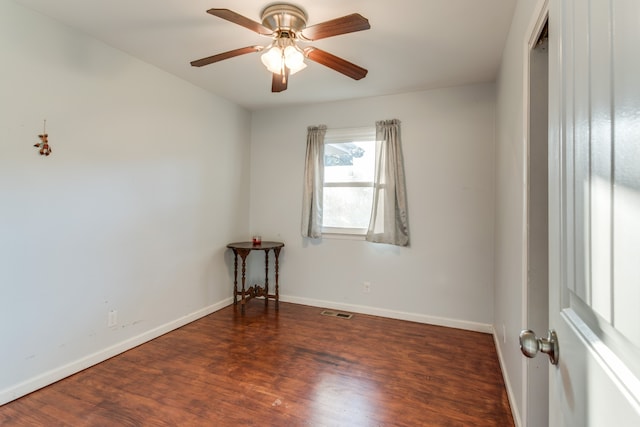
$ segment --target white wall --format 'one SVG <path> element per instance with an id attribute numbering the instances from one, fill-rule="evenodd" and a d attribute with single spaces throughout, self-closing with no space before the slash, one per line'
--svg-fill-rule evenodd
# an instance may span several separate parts
<path id="1" fill-rule="evenodd" d="M 0 51 L 2 55 L 0 95 L 0 404 L 230 302 L 231 276 L 224 250 L 225 244 L 248 235 L 248 179 L 250 128 L 250 113 L 116 50 L 5 0 L 0 3 Z M 46 118 L 53 155 L 42 158 L 33 146 Z M 108 310 L 118 309 L 118 326 L 107 328 Z"/>
<path id="2" fill-rule="evenodd" d="M 495 85 L 485 84 L 358 100 L 260 111 L 253 114 L 252 131 L 251 228 L 265 239 L 281 239 L 286 245 L 282 253 L 281 290 L 287 300 L 481 330 L 488 330 L 493 314 L 494 140 L 495 110 Z M 318 242 L 302 239 L 300 232 L 302 185 L 307 125 L 325 124 L 330 128 L 360 127 L 374 124 L 376 120 L 400 118 L 407 177 L 411 247 L 403 248 L 360 241 L 328 239 Z M 361 289 L 363 280 L 371 282 L 371 293 L 365 294 Z"/>
<path id="3" fill-rule="evenodd" d="M 525 219 L 526 179 L 526 125 L 524 121 L 525 90 L 528 84 L 525 80 L 525 59 L 528 54 L 527 43 L 544 1 L 518 1 L 505 48 L 497 82 L 496 139 L 496 149 L 495 264 L 494 328 L 497 332 L 497 344 L 516 422 L 520 426 L 524 405 L 524 375 L 525 361 L 519 349 L 518 336 L 521 329 L 525 328 L 523 292 L 526 288 L 525 257 L 525 240 L 526 226 Z"/>

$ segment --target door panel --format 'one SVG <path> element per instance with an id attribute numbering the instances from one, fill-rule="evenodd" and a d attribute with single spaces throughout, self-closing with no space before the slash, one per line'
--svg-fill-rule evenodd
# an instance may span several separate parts
<path id="1" fill-rule="evenodd" d="M 617 255 L 613 273 L 619 286 L 614 294 L 615 319 L 616 327 L 638 347 L 640 347 L 640 331 L 637 314 L 640 309 L 640 265 L 637 244 L 640 240 L 640 169 L 640 119 L 638 111 L 640 100 L 640 57 L 637 50 L 640 45 L 640 32 L 638 28 L 640 17 L 640 6 L 637 0 L 620 1 L 613 7 L 613 20 L 616 24 L 616 36 L 613 41 L 613 51 L 614 101 L 613 109 L 616 119 L 613 126 L 616 144 L 613 161 L 615 165 L 615 195 L 613 207 L 615 225 L 614 232 L 614 251 Z"/>
<path id="2" fill-rule="evenodd" d="M 639 426 L 640 422 L 640 80 L 640 61 L 637 48 L 640 44 L 640 3 L 636 0 L 559 0 L 552 4 L 550 13 L 551 59 L 550 109 L 550 326 L 557 330 L 560 344 L 560 364 L 550 372 L 550 425 L 585 426 Z"/>
<path id="3" fill-rule="evenodd" d="M 589 41 L 587 37 L 573 37 L 572 61 L 575 71 L 573 80 L 567 82 L 567 96 L 573 96 L 575 101 L 572 105 L 573 109 L 573 116 L 567 116 L 566 121 L 571 122 L 574 139 L 573 149 L 575 158 L 574 182 L 588 182 L 588 169 L 584 166 L 588 163 L 589 155 L 589 148 L 586 142 L 590 140 L 589 114 L 589 66 L 587 53 L 589 46 Z M 568 242 L 578 251 L 574 270 L 575 280 L 570 282 L 571 290 L 587 302 L 591 299 L 589 281 L 586 267 L 589 263 L 589 252 L 585 251 L 588 236 L 584 234 L 573 235 L 573 242 Z M 589 23 L 588 2 L 576 2 L 574 10 L 574 32 L 587 32 Z M 575 186 L 574 203 L 578 206 L 586 206 L 590 204 L 590 192 L 580 186 Z M 576 209 L 574 216 L 577 223 L 588 223 L 590 210 L 586 209 Z M 574 206 L 569 206 L 570 210 Z"/>
<path id="4" fill-rule="evenodd" d="M 590 82 L 588 94 L 590 98 L 589 106 L 590 114 L 588 125 L 590 129 L 590 138 L 583 142 L 589 146 L 590 161 L 585 162 L 585 167 L 589 168 L 589 181 L 584 182 L 584 188 L 591 191 L 590 204 L 587 208 L 591 210 L 590 223 L 581 224 L 586 233 L 590 235 L 588 247 L 591 253 L 591 299 L 588 304 L 607 322 L 612 323 L 611 302 L 612 289 L 611 272 L 611 225 L 612 173 L 611 154 L 612 150 L 611 125 L 611 22 L 609 10 L 611 6 L 608 1 L 592 0 L 584 3 L 589 4 L 589 48 L 585 53 L 588 59 Z M 575 37 L 581 36 L 574 32 Z"/>

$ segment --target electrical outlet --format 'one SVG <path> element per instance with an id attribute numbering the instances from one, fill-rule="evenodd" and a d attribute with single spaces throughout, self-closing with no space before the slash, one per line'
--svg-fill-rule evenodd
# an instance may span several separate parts
<path id="1" fill-rule="evenodd" d="M 108 313 L 108 327 L 112 327 L 117 325 L 117 314 L 118 314 L 117 310 L 110 310 Z"/>
<path id="2" fill-rule="evenodd" d="M 364 282 L 363 283 L 363 292 L 366 293 L 370 293 L 371 289 L 371 283 L 366 281 Z"/>

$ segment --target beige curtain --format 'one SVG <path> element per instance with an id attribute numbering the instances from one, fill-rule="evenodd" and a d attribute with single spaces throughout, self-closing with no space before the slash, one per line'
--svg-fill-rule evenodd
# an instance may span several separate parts
<path id="1" fill-rule="evenodd" d="M 302 223 L 301 228 L 302 236 L 312 238 L 320 238 L 322 235 L 322 213 L 324 170 L 324 139 L 326 131 L 326 125 L 308 127 L 303 196 Z"/>
<path id="2" fill-rule="evenodd" d="M 367 242 L 385 243 L 401 246 L 409 246 L 409 235 L 407 201 L 405 178 L 400 132 L 400 120 L 376 121 L 376 142 L 378 146 L 376 152 L 376 166 L 372 213 L 366 237 Z"/>

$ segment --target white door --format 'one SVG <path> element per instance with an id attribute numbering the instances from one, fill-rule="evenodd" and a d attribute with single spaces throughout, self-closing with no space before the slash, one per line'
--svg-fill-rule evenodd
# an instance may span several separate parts
<path id="1" fill-rule="evenodd" d="M 550 288 L 549 326 L 557 331 L 560 352 L 558 365 L 550 367 L 549 388 L 550 426 L 640 426 L 640 0 L 552 0 L 550 11 L 550 159 L 550 224 Z"/>

